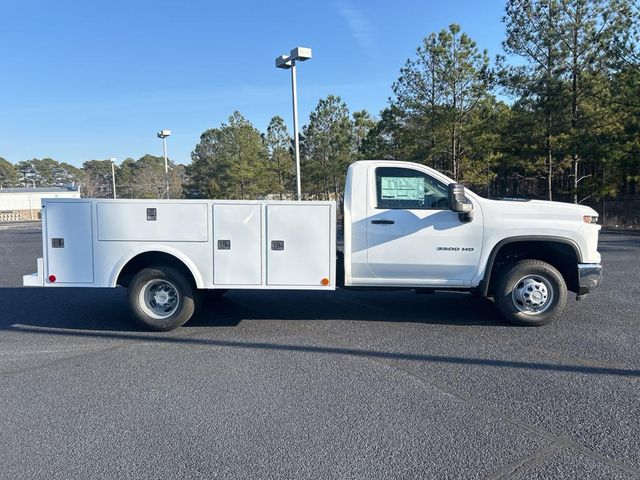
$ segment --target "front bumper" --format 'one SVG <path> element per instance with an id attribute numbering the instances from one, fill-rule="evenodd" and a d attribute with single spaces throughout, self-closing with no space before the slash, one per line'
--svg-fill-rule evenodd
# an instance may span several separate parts
<path id="1" fill-rule="evenodd" d="M 578 264 L 578 271 L 579 289 L 577 294 L 577 298 L 580 299 L 592 291 L 600 282 L 602 278 L 602 268 L 601 264 L 591 263 L 586 264 Z"/>

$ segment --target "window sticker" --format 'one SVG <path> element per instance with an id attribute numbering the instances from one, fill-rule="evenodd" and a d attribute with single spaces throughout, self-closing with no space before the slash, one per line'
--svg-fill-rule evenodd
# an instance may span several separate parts
<path id="1" fill-rule="evenodd" d="M 381 199 L 406 200 L 418 200 L 423 201 L 425 193 L 425 181 L 424 177 L 382 177 L 381 178 Z"/>

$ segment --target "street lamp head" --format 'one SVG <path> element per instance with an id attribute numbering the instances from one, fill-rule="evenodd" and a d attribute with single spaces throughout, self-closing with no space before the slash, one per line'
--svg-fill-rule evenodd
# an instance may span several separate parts
<path id="1" fill-rule="evenodd" d="M 277 68 L 287 69 L 291 68 L 292 64 L 290 57 L 287 55 L 279 55 L 275 60 L 275 64 Z"/>
<path id="2" fill-rule="evenodd" d="M 160 138 L 165 138 L 171 136 L 171 130 L 161 130 L 161 131 L 157 133 L 157 137 Z"/>
<path id="3" fill-rule="evenodd" d="M 312 58 L 312 52 L 311 48 L 303 47 L 297 47 L 291 51 L 289 55 L 282 55 L 278 56 L 275 60 L 276 68 L 289 69 L 293 66 L 295 61 L 304 61 L 308 60 Z"/>
<path id="4" fill-rule="evenodd" d="M 302 47 L 298 46 L 290 52 L 290 56 L 291 60 L 304 61 L 308 60 L 312 58 L 312 48 Z"/>

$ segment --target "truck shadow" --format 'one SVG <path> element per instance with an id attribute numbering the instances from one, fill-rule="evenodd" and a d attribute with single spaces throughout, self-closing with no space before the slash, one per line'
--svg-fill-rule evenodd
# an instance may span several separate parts
<path id="1" fill-rule="evenodd" d="M 183 327 L 168 333 L 141 332 L 129 319 L 125 289 L 0 289 L 0 329 L 23 335 L 36 335 L 56 337 L 91 337 L 105 340 L 167 344 L 201 345 L 209 347 L 326 354 L 377 359 L 381 361 L 412 361 L 430 363 L 546 371 L 640 378 L 640 370 L 611 367 L 604 365 L 562 364 L 549 362 L 469 357 L 395 351 L 384 351 L 328 345 L 313 345 L 219 338 L 210 338 L 200 335 L 207 330 L 201 327 L 234 327 L 243 320 L 288 321 L 298 320 L 388 322 L 406 322 L 466 326 L 489 326 L 493 328 L 513 328 L 501 319 L 489 301 L 462 294 L 415 295 L 409 292 L 286 292 L 233 292 L 206 305 L 204 311 Z"/>
<path id="2" fill-rule="evenodd" d="M 242 320 L 313 321 L 350 321 L 395 322 L 476 326 L 509 326 L 499 315 L 490 301 L 461 293 L 448 293 L 428 295 L 418 295 L 409 291 L 371 291 L 357 292 L 340 290 L 336 292 L 244 291 L 232 291 L 221 297 L 206 298 L 200 311 L 182 328 L 197 327 L 228 327 L 238 325 Z M 125 288 L 109 289 L 46 289 L 0 288 L 0 329 L 9 329 L 16 324 L 28 326 L 101 331 L 143 331 L 130 319 Z"/>
<path id="3" fill-rule="evenodd" d="M 471 326 L 510 326 L 498 313 L 491 301 L 463 293 L 443 293 L 424 295 L 418 295 L 410 291 L 353 291 L 339 290 L 335 292 L 239 291 L 226 293 L 223 297 L 208 299 L 199 314 L 185 326 L 236 325 L 243 320 L 281 320 L 350 321 L 412 323 Z"/>

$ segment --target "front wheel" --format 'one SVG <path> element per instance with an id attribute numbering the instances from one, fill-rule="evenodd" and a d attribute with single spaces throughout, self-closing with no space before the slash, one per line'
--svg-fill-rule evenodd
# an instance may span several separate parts
<path id="1" fill-rule="evenodd" d="M 495 289 L 494 298 L 498 308 L 505 318 L 514 324 L 532 326 L 538 326 L 547 324 L 560 314 L 566 305 L 567 297 L 566 283 L 558 270 L 548 263 L 537 260 L 522 260 L 506 268 Z"/>
<path id="2" fill-rule="evenodd" d="M 198 302 L 198 291 L 185 276 L 173 268 L 161 265 L 143 269 L 135 275 L 129 285 L 129 302 L 132 315 L 139 324 L 148 329 L 158 331 L 168 331 L 176 328 L 187 322 L 195 312 Z"/>

